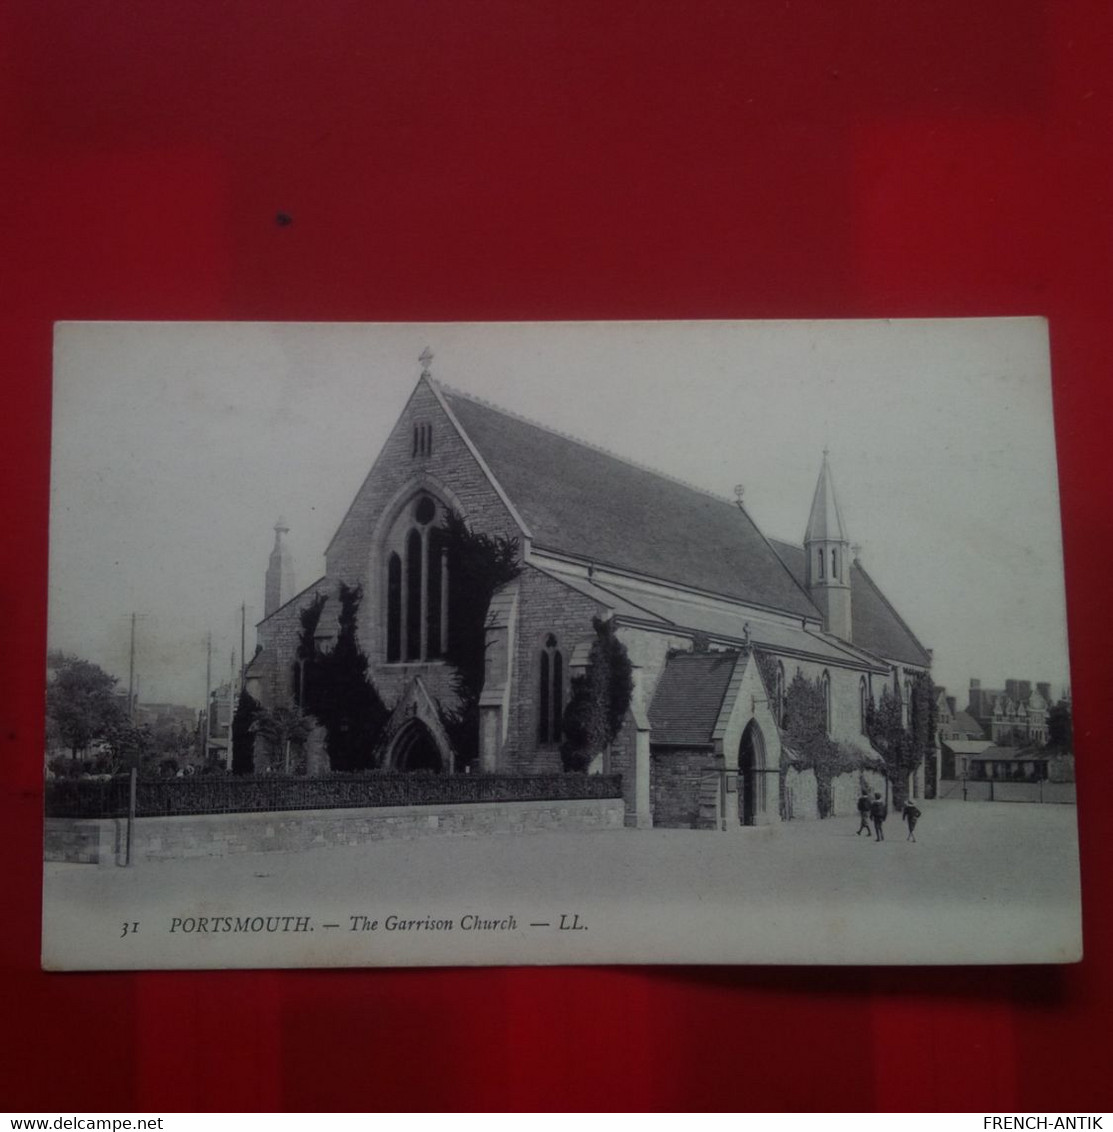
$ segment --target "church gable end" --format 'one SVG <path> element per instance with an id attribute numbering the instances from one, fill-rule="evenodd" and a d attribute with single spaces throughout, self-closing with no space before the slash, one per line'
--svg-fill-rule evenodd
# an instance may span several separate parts
<path id="1" fill-rule="evenodd" d="M 426 378 L 418 384 L 326 551 L 327 576 L 364 586 L 365 602 L 360 619 L 360 638 L 372 662 L 385 663 L 393 645 L 387 640 L 390 614 L 391 553 L 398 555 L 395 580 L 401 588 L 407 555 L 404 540 L 398 547 L 388 543 L 433 529 L 446 508 L 459 512 L 473 530 L 522 539 L 521 528 Z M 442 650 L 442 642 L 405 633 L 403 623 L 390 660 L 423 660 Z M 423 523 L 417 511 L 425 497 L 431 500 L 436 515 Z M 435 553 L 422 543 L 421 555 L 412 554 L 413 560 L 434 561 L 429 573 L 436 573 Z M 406 619 L 406 609 L 399 609 L 394 616 Z M 430 591 L 428 602 L 439 596 Z"/>

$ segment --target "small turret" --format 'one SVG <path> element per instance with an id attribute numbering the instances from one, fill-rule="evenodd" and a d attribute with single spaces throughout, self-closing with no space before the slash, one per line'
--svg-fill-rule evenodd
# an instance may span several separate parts
<path id="1" fill-rule="evenodd" d="M 269 616 L 293 597 L 296 592 L 291 554 L 283 539 L 289 529 L 283 518 L 279 518 L 275 525 L 275 542 L 270 557 L 265 581 L 264 616 Z"/>
<path id="2" fill-rule="evenodd" d="M 811 598 L 823 614 L 825 630 L 846 641 L 852 638 L 851 618 L 850 557 L 850 544 L 843 525 L 837 502 L 833 480 L 828 463 L 828 454 L 825 448 L 804 541 L 806 560 L 806 584 Z"/>

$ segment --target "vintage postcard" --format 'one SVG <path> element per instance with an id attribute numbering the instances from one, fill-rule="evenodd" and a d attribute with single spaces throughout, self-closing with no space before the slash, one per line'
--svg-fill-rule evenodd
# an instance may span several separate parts
<path id="1" fill-rule="evenodd" d="M 1041 319 L 932 321 L 445 324 L 60 323 L 55 334 L 42 963 L 49 969 L 624 963 L 901 964 L 1064 963 L 1082 953 L 1071 706 L 1047 326 Z"/>

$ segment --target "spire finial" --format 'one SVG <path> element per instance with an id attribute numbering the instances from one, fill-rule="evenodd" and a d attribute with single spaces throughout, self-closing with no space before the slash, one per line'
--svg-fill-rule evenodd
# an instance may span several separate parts
<path id="1" fill-rule="evenodd" d="M 418 359 L 422 367 L 421 376 L 427 379 L 431 377 L 431 364 L 435 355 L 428 345 L 426 346 Z"/>
<path id="2" fill-rule="evenodd" d="M 288 525 L 284 517 L 280 515 L 274 526 L 275 532 L 288 533 L 289 529 Z"/>

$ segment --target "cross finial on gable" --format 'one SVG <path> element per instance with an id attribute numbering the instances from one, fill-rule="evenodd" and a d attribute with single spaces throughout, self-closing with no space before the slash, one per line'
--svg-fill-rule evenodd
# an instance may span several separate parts
<path id="1" fill-rule="evenodd" d="M 418 359 L 422 366 L 421 376 L 428 379 L 431 375 L 430 369 L 434 354 L 430 348 L 426 346 Z"/>

